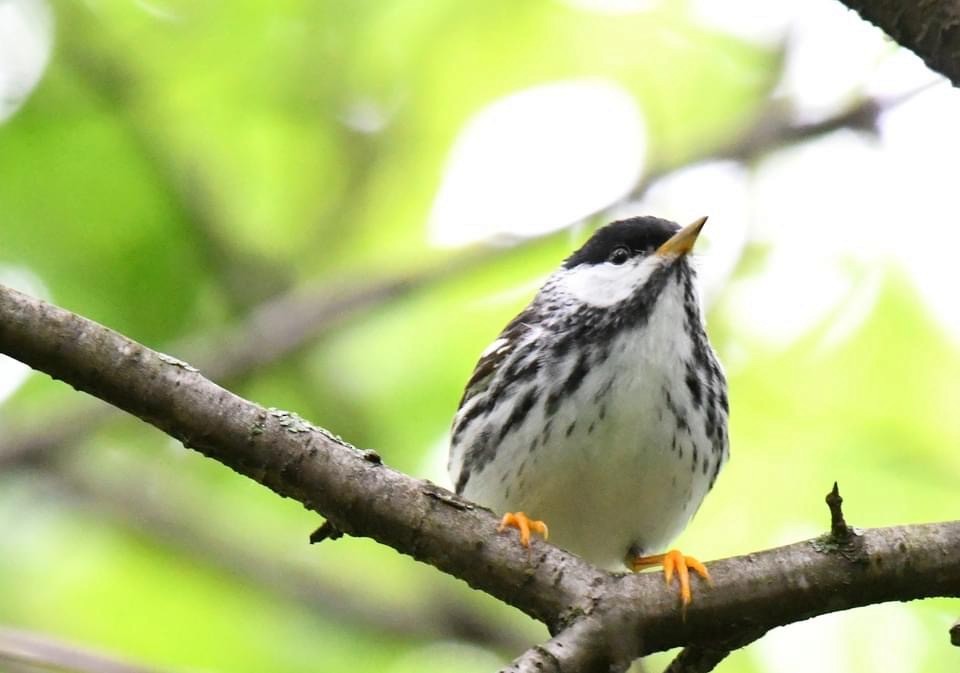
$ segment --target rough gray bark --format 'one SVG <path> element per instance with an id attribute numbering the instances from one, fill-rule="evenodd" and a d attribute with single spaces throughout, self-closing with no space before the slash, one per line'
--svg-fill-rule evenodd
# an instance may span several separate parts
<path id="1" fill-rule="evenodd" d="M 865 20 L 879 27 L 898 43 L 918 55 L 929 67 L 945 76 L 956 86 L 960 86 L 960 3 L 955 0 L 839 0 L 844 4 L 855 11 Z"/>
<path id="2" fill-rule="evenodd" d="M 409 477 L 383 465 L 375 451 L 361 451 L 292 414 L 250 403 L 208 380 L 189 364 L 146 348 L 102 326 L 8 288 L 0 287 L 0 351 L 138 416 L 196 450 L 323 515 L 344 533 L 372 538 L 461 579 L 547 624 L 555 638 L 517 659 L 513 670 L 599 671 L 622 670 L 635 656 L 683 645 L 724 644 L 818 614 L 885 601 L 960 595 L 960 522 L 873 529 L 839 538 L 828 536 L 709 564 L 715 587 L 698 591 L 696 602 L 683 620 L 674 590 L 665 586 L 659 574 L 619 575 L 602 571 L 555 547 L 538 541 L 529 554 L 517 545 L 513 535 L 497 535 L 494 515 L 432 484 Z"/>

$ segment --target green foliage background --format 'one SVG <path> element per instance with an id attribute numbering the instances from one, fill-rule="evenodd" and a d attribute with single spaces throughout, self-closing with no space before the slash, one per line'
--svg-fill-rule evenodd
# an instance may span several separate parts
<path id="1" fill-rule="evenodd" d="M 42 281 L 53 301 L 161 350 L 180 339 L 236 325 L 263 300 L 297 288 L 350 287 L 428 268 L 455 253 L 428 245 L 426 222 L 452 142 L 470 115 L 496 98 L 537 83 L 583 76 L 607 76 L 633 93 L 647 115 L 652 169 L 666 170 L 710 153 L 752 125 L 778 79 L 783 54 L 698 25 L 685 2 L 662 2 L 647 12 L 619 15 L 586 12 L 558 2 L 325 2 L 169 2 L 174 19 L 162 20 L 135 3 L 55 3 L 58 42 L 45 78 L 21 110 L 0 128 L 0 267 L 26 269 Z M 0 477 L 0 623 L 43 632 L 170 671 L 487 671 L 519 651 L 432 637 L 429 622 L 446 619 L 451 605 L 515 632 L 520 643 L 544 638 L 544 629 L 449 578 L 366 540 L 346 539 L 312 548 L 305 541 L 318 519 L 126 418 L 53 453 L 47 463 L 6 466 Z M 852 523 L 875 526 L 958 518 L 960 356 L 901 275 L 888 271 L 872 314 L 839 346 L 822 348 L 823 324 L 782 349 L 763 348 L 738 337 L 738 326 L 722 294 L 711 315 L 712 335 L 724 359 L 737 355 L 731 378 L 733 460 L 680 543 L 704 559 L 743 553 L 817 534 L 828 524 L 822 496 L 839 479 Z M 543 237 L 354 316 L 313 338 L 307 347 L 228 385 L 261 404 L 293 410 L 410 473 L 437 478 L 447 425 L 476 356 L 528 297 L 485 302 L 547 273 L 584 232 Z M 857 610 L 842 621 L 844 670 L 869 671 L 875 638 L 906 639 L 915 670 L 946 670 L 957 663 L 945 636 L 958 604 L 929 602 Z M 0 428 L 6 436 L 68 422 L 82 395 L 35 374 L 0 409 Z M 346 601 L 376 606 L 410 626 L 411 633 L 386 633 L 343 616 Z M 750 647 L 721 666 L 726 671 L 795 670 Z M 361 103 L 384 110 L 389 122 L 377 133 L 358 132 L 343 120 Z M 277 575 L 341 590 L 324 601 L 277 592 Z M 749 278 L 766 249 L 755 240 L 742 261 L 736 278 Z M 166 529 L 137 508 L 144 500 L 175 523 Z M 262 569 L 260 576 L 232 557 L 239 551 Z M 883 629 L 906 620 L 911 628 L 882 636 Z M 196 537 L 221 544 L 210 548 L 190 542 Z"/>

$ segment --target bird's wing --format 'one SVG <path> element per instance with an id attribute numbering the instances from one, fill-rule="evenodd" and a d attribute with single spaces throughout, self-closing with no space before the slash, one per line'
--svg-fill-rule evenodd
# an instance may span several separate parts
<path id="1" fill-rule="evenodd" d="M 467 384 L 458 406 L 458 411 L 473 397 L 487 390 L 489 385 L 501 366 L 505 363 L 518 344 L 523 340 L 523 336 L 531 329 L 526 321 L 529 317 L 526 310 L 514 318 L 504 329 L 497 338 L 483 351 Z"/>
<path id="2" fill-rule="evenodd" d="M 509 385 L 503 379 L 521 378 L 527 373 L 535 373 L 535 366 L 527 365 L 528 372 L 512 372 L 504 367 L 517 367 L 517 357 L 525 357 L 530 347 L 532 324 L 536 323 L 530 306 L 510 322 L 499 335 L 482 354 L 466 386 L 453 422 L 448 467 L 458 493 L 462 493 L 473 469 L 478 469 L 492 458 L 492 440 L 490 431 L 477 430 L 485 416 L 491 412 Z"/>

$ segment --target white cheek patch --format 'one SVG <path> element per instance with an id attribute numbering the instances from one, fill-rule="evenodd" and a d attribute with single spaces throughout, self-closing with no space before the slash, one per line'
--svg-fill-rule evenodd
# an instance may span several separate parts
<path id="1" fill-rule="evenodd" d="M 635 258 L 622 265 L 615 265 L 611 263 L 604 263 L 593 265 L 582 265 L 563 271 L 560 280 L 560 286 L 578 301 L 596 307 L 608 307 L 627 299 L 637 287 L 645 282 L 651 274 L 665 260 L 655 255 L 650 255 L 644 258 Z"/>

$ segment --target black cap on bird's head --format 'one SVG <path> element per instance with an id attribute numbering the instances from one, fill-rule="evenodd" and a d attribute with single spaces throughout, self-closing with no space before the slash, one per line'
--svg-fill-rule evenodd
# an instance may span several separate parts
<path id="1" fill-rule="evenodd" d="M 593 265 L 608 262 L 615 264 L 620 264 L 637 255 L 646 256 L 653 254 L 664 257 L 680 257 L 687 254 L 692 248 L 707 218 L 702 217 L 682 229 L 676 223 L 656 217 L 644 216 L 617 221 L 598 229 L 587 242 L 564 261 L 563 266 L 568 269 L 584 264 Z"/>

